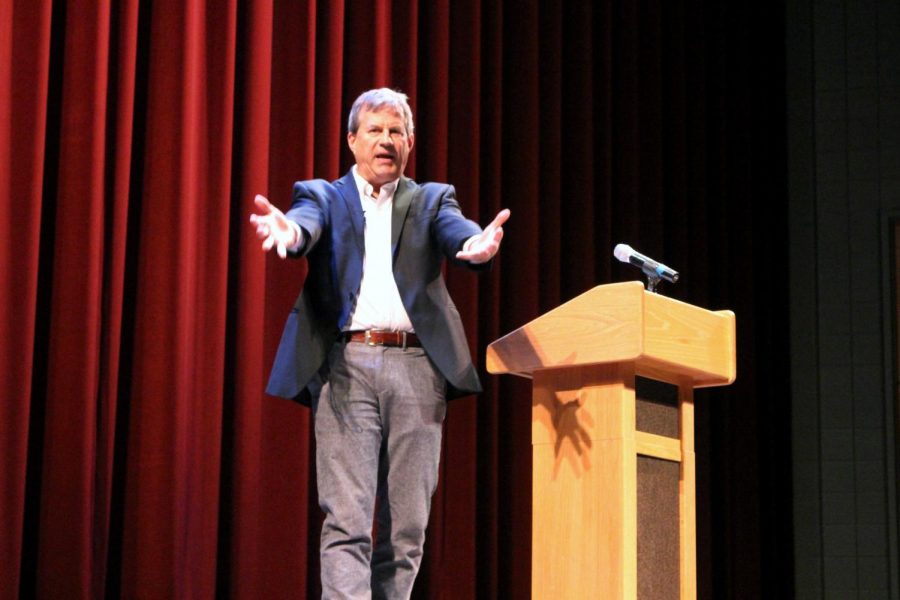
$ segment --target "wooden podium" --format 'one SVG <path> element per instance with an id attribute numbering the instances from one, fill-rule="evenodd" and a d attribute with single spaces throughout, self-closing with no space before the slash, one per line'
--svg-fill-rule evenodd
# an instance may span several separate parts
<path id="1" fill-rule="evenodd" d="M 533 378 L 532 417 L 533 471 L 532 597 L 536 599 L 573 599 L 696 598 L 695 470 L 693 388 L 730 384 L 736 376 L 735 317 L 731 311 L 713 312 L 645 291 L 640 281 L 598 286 L 490 344 L 487 351 L 487 370 L 493 374 L 509 373 Z"/>

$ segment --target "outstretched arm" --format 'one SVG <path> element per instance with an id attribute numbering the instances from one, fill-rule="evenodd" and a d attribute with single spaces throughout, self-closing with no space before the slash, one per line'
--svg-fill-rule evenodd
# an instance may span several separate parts
<path id="1" fill-rule="evenodd" d="M 499 250 L 504 233 L 502 226 L 510 216 L 510 209 L 502 209 L 492 222 L 485 228 L 481 234 L 472 237 L 467 240 L 462 250 L 455 255 L 457 259 L 469 261 L 474 264 L 478 264 L 490 261 Z"/>
<path id="2" fill-rule="evenodd" d="M 257 237 L 263 240 L 262 249 L 267 252 L 274 246 L 279 256 L 285 258 L 288 250 L 298 246 L 302 240 L 302 232 L 299 226 L 287 219 L 281 211 L 261 195 L 256 195 L 254 200 L 258 213 L 250 215 L 250 222 L 256 226 Z"/>

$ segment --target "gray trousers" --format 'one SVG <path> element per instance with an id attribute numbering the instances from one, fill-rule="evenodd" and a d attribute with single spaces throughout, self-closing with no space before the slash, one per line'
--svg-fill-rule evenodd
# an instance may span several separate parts
<path id="1" fill-rule="evenodd" d="M 443 422 L 446 412 L 446 382 L 422 349 L 375 346 L 352 342 L 336 344 L 331 351 L 321 393 L 313 403 L 319 504 L 325 514 L 320 546 L 323 598 L 409 598 L 421 561 L 431 499 L 437 484 Z M 376 534 L 373 546 L 373 516 Z"/>

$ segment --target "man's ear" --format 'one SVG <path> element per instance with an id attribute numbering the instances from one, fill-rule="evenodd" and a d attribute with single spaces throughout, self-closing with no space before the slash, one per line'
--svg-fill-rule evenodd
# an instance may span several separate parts
<path id="1" fill-rule="evenodd" d="M 409 134 L 408 137 L 408 150 L 411 152 L 413 148 L 415 139 L 415 135 L 413 134 Z"/>

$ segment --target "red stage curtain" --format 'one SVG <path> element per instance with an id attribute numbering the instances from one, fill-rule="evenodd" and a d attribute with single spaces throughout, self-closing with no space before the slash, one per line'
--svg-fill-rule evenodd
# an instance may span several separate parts
<path id="1" fill-rule="evenodd" d="M 485 225 L 503 206 L 513 209 L 501 255 L 489 275 L 448 270 L 448 279 L 479 366 L 487 343 L 592 286 L 637 276 L 611 259 L 611 247 L 623 240 L 683 271 L 683 280 L 665 292 L 703 306 L 738 311 L 740 380 L 732 389 L 710 393 L 698 409 L 700 592 L 706 598 L 790 590 L 789 473 L 769 459 L 788 450 L 784 312 L 771 308 L 786 294 L 786 274 L 777 260 L 785 245 L 781 9 L 656 0 L 641 3 L 376 0 L 372 2 L 257 0 L 7 0 L 0 7 L 0 313 L 0 598 L 191 597 L 313 597 L 318 591 L 318 512 L 308 409 L 262 394 L 282 325 L 305 276 L 306 263 L 264 255 L 247 221 L 256 192 L 285 208 L 294 179 L 339 177 L 351 164 L 344 123 L 351 100 L 367 87 L 390 86 L 410 93 L 418 136 L 408 175 L 455 183 L 465 212 Z M 416 598 L 528 597 L 530 587 L 530 390 L 528 382 L 485 375 L 486 393 L 454 401 L 448 414 L 441 476 Z"/>

